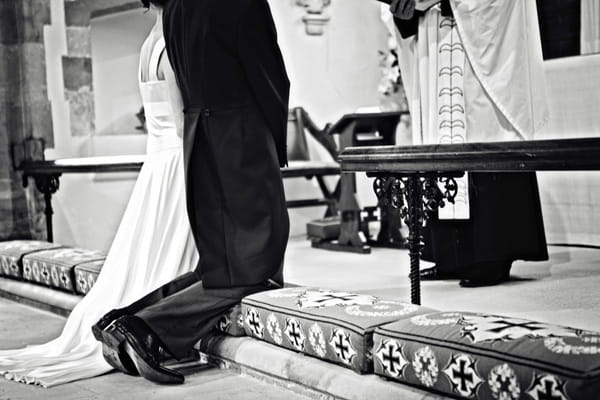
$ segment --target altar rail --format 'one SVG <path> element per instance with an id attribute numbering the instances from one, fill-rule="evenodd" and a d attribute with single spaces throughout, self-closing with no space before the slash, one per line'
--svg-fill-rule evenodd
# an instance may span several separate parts
<path id="1" fill-rule="evenodd" d="M 431 145 L 401 146 L 381 146 L 348 148 L 341 153 L 339 158 L 344 172 L 387 172 L 402 173 L 459 171 L 484 172 L 552 171 L 571 170 L 600 170 L 600 138 L 582 138 L 576 139 L 517 141 L 478 143 Z"/>
<path id="2" fill-rule="evenodd" d="M 423 238 L 421 232 L 427 212 L 436 210 L 444 201 L 452 201 L 454 178 L 462 176 L 466 172 L 502 172 L 600 170 L 600 138 L 582 138 L 578 139 L 522 141 L 434 145 L 354 147 L 345 149 L 339 156 L 343 172 L 366 172 L 370 176 L 376 177 L 374 188 L 379 199 L 403 210 L 402 214 L 410 232 L 408 243 L 411 266 L 410 276 L 411 284 L 411 299 L 413 303 L 420 304 L 420 288 L 419 265 Z M 436 185 L 441 181 L 444 187 L 444 192 Z"/>

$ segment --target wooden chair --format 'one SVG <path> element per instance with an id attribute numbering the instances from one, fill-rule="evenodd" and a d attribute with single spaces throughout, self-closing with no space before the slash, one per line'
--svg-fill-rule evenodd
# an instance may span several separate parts
<path id="1" fill-rule="evenodd" d="M 287 206 L 291 208 L 327 205 L 325 216 L 337 215 L 338 211 L 337 202 L 338 204 L 339 182 L 334 190 L 330 190 L 324 179 L 325 176 L 340 176 L 340 165 L 334 161 L 321 161 L 311 160 L 306 137 L 307 132 L 319 143 L 324 147 L 335 161 L 337 158 L 338 152 L 336 143 L 328 132 L 328 126 L 324 129 L 319 129 L 303 108 L 297 107 L 290 110 L 288 121 L 288 137 L 287 144 L 289 165 L 281 170 L 283 178 L 291 178 L 304 177 L 308 179 L 316 179 L 323 197 L 291 200 L 287 200 Z"/>

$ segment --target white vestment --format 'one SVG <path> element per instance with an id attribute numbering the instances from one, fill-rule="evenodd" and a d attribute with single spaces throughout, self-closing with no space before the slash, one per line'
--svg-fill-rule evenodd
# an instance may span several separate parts
<path id="1" fill-rule="evenodd" d="M 544 75 L 536 7 L 533 0 L 449 0 L 454 18 L 442 16 L 439 5 L 432 7 L 420 18 L 417 35 L 404 39 L 398 36 L 399 50 L 399 63 L 412 118 L 413 144 L 480 142 L 531 139 L 548 119 Z M 468 190 L 465 177 L 459 181 L 459 192 L 455 206 L 440 208 L 440 218 L 468 218 Z"/>

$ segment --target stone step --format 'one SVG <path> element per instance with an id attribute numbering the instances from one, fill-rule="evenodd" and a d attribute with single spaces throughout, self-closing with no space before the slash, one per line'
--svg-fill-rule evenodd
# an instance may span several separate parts
<path id="1" fill-rule="evenodd" d="M 349 369 L 248 337 L 232 337 L 221 335 L 210 338 L 206 344 L 209 360 L 217 363 L 220 367 L 231 369 L 238 372 L 305 395 L 315 399 L 333 399 L 356 400 L 372 399 L 391 400 L 434 400 L 447 398 L 405 385 L 392 382 L 372 374 L 361 375 Z"/>
<path id="2" fill-rule="evenodd" d="M 0 297 L 7 298 L 25 304 L 56 313 L 63 316 L 68 316 L 75 305 L 83 298 L 81 296 L 65 292 L 48 287 L 23 281 L 14 280 L 0 277 Z"/>

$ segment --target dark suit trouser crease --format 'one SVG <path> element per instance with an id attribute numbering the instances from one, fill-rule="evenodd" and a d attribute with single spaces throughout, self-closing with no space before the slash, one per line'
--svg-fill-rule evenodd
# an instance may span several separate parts
<path id="1" fill-rule="evenodd" d="M 289 223 L 282 180 L 273 139 L 268 129 L 261 121 L 255 109 L 249 107 L 230 111 L 215 112 L 213 116 L 207 118 L 196 112 L 186 112 L 185 117 L 186 132 L 184 138 L 187 207 L 192 230 L 200 255 L 200 260 L 197 271 L 207 288 L 250 286 L 262 283 L 280 274 L 289 231 Z"/>
<path id="2" fill-rule="evenodd" d="M 199 281 L 199 277 L 195 271 L 191 271 L 180 276 L 158 288 L 131 304 L 125 307 L 121 308 L 125 314 L 132 315 L 147 307 L 154 304 L 171 295 L 178 292 L 194 283 Z"/>

